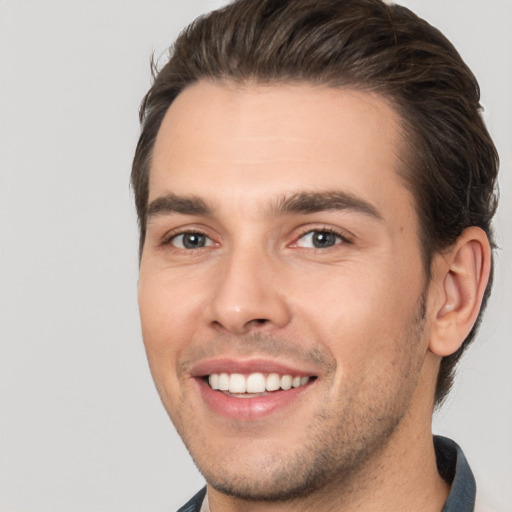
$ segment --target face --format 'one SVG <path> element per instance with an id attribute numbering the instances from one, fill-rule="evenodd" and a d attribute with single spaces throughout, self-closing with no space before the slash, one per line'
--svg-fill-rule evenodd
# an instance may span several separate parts
<path id="1" fill-rule="evenodd" d="M 403 427 L 417 403 L 417 386 L 428 344 L 424 316 L 425 283 L 413 200 L 397 173 L 400 151 L 398 117 L 382 98 L 368 93 L 302 85 L 237 85 L 200 82 L 182 92 L 167 112 L 156 141 L 151 169 L 147 233 L 140 268 L 139 299 L 144 341 L 152 374 L 166 410 L 210 486 L 225 493 L 250 499 L 279 500 L 305 495 L 361 471 Z"/>

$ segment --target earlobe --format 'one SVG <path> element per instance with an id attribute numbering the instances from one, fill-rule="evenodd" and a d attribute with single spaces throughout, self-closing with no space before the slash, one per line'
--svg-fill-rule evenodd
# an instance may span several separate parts
<path id="1" fill-rule="evenodd" d="M 447 356 L 453 353 L 460 347 L 472 328 L 478 316 L 486 286 L 489 278 L 491 265 L 491 248 L 487 237 L 484 231 L 476 227 L 470 227 L 465 230 L 449 250 L 438 256 L 433 273 L 433 280 L 437 281 L 439 293 L 434 308 L 429 348 L 434 354 L 441 356 Z"/>

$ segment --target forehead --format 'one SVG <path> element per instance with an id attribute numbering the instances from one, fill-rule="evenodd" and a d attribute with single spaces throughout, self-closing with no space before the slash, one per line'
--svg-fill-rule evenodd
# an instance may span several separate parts
<path id="1" fill-rule="evenodd" d="M 397 171 L 401 162 L 400 119 L 392 107 L 381 96 L 365 92 L 304 84 L 285 84 L 273 85 L 200 82 L 189 87 L 178 96 L 165 115 L 155 143 L 150 178 L 149 200 L 166 193 L 207 196 L 215 202 L 238 202 L 242 205 L 259 203 L 296 190 L 342 190 L 365 198 L 379 206 L 381 200 L 401 194 L 410 202 L 410 198 Z"/>

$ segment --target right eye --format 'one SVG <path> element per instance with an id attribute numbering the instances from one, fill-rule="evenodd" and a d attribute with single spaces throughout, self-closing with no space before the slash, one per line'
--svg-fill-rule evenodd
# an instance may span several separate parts
<path id="1" fill-rule="evenodd" d="M 179 249 L 199 249 L 205 247 L 213 246 L 214 242 L 207 236 L 202 233 L 196 232 L 186 232 L 175 235 L 170 239 L 168 243 Z"/>

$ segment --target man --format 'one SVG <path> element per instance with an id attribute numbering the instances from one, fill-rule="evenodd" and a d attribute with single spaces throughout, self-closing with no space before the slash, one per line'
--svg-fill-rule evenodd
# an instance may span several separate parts
<path id="1" fill-rule="evenodd" d="M 139 299 L 144 341 L 152 373 L 164 406 L 208 485 L 182 511 L 331 511 L 472 511 L 475 503 L 475 482 L 461 449 L 452 440 L 431 437 L 431 415 L 449 391 L 456 362 L 473 338 L 490 288 L 492 245 L 491 220 L 496 208 L 494 190 L 499 157 L 480 117 L 478 83 L 451 44 L 436 30 L 405 8 L 373 0 L 241 0 L 196 21 L 179 36 L 168 62 L 158 74 L 141 107 L 142 132 L 135 155 L 132 176 L 141 231 Z"/>

